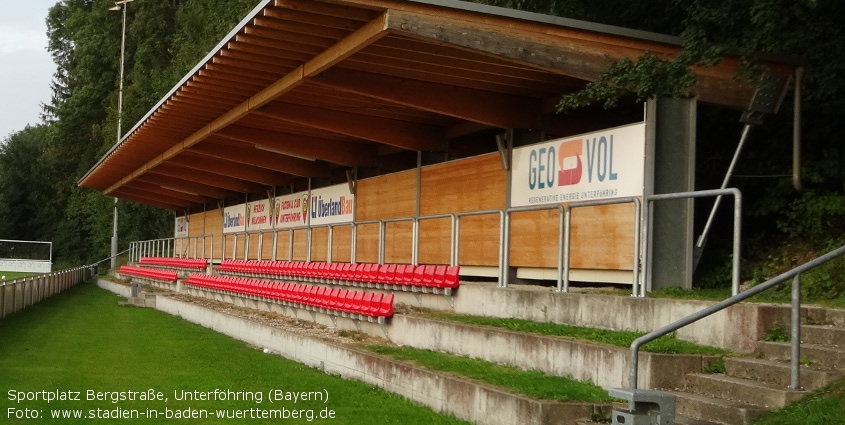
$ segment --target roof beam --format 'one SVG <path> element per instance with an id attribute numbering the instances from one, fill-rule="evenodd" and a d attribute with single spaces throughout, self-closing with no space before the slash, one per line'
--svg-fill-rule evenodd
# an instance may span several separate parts
<path id="1" fill-rule="evenodd" d="M 241 167 L 233 168 L 231 162 L 189 152 L 185 152 L 177 157 L 171 159 L 169 162 L 182 167 L 194 169 L 216 174 L 225 177 L 229 177 L 256 183 L 267 187 L 287 185 L 291 182 L 293 176 L 260 168 L 246 167 Z"/>
<path id="2" fill-rule="evenodd" d="M 206 203 L 220 198 L 208 197 L 187 188 L 179 187 L 179 185 L 169 184 L 171 182 L 166 182 L 163 184 L 145 181 L 138 179 L 129 185 L 131 188 L 162 196 L 177 199 L 181 199 L 193 203 Z"/>
<path id="3" fill-rule="evenodd" d="M 446 147 L 445 130 L 439 127 L 341 111 L 310 107 L 303 105 L 275 102 L 259 109 L 256 113 L 282 121 L 304 125 L 310 127 L 415 151 L 443 151 Z"/>
<path id="4" fill-rule="evenodd" d="M 191 202 L 182 198 L 167 196 L 139 189 L 129 186 L 125 186 L 121 188 L 120 193 L 142 199 L 153 200 L 176 206 L 182 209 L 184 209 L 197 204 L 196 202 Z"/>
<path id="5" fill-rule="evenodd" d="M 541 110 L 541 102 L 535 99 L 449 85 L 404 78 L 393 77 L 381 74 L 334 68 L 320 74 L 312 80 L 316 84 L 381 100 L 396 104 L 497 127 L 510 128 L 528 128 L 538 126 Z"/>
<path id="6" fill-rule="evenodd" d="M 257 193 L 263 191 L 267 186 L 201 170 L 193 169 L 168 162 L 149 172 L 150 175 L 158 175 L 186 181 L 195 182 L 213 188 L 240 193 Z"/>
<path id="7" fill-rule="evenodd" d="M 266 169 L 302 177 L 327 177 L 331 174 L 326 164 L 264 151 L 261 155 L 254 155 L 241 148 L 207 143 L 203 143 L 189 148 L 192 152 L 232 162 Z"/>
<path id="8" fill-rule="evenodd" d="M 218 117 L 193 134 L 109 187 L 103 192 L 107 194 L 138 177 L 148 170 L 172 158 L 189 148 L 199 143 L 212 134 L 224 128 L 245 116 L 250 112 L 268 103 L 301 84 L 306 77 L 311 77 L 350 56 L 386 35 L 387 19 L 387 14 L 383 13 L 348 36 L 275 82 L 271 84 L 234 108 Z"/>
<path id="9" fill-rule="evenodd" d="M 366 144 L 275 131 L 238 126 L 230 126 L 218 133 L 220 137 L 254 144 L 256 149 L 269 151 L 301 158 L 314 158 L 346 166 L 374 166 L 376 162 L 376 150 L 374 146 Z"/>
<path id="10" fill-rule="evenodd" d="M 146 197 L 124 192 L 123 190 L 119 190 L 112 193 L 115 197 L 143 204 L 176 211 L 185 209 L 185 206 L 171 204 L 163 201 L 161 199 L 154 197 Z"/>
<path id="11" fill-rule="evenodd" d="M 183 178 L 179 178 L 150 171 L 129 185 L 133 186 L 138 182 L 143 182 L 159 186 L 164 188 L 168 188 L 186 193 L 194 193 L 199 196 L 203 196 L 209 198 L 203 202 L 214 200 L 225 199 L 228 194 L 225 190 L 196 182 L 192 180 L 187 180 Z"/>

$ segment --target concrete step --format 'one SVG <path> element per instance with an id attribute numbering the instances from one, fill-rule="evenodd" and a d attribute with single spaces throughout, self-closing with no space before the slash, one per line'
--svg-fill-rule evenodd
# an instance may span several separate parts
<path id="1" fill-rule="evenodd" d="M 728 376 L 745 379 L 754 380 L 770 383 L 782 388 L 788 387 L 791 383 L 791 369 L 789 363 L 765 359 L 737 357 L 726 357 L 725 362 L 725 369 Z M 800 385 L 807 390 L 812 390 L 824 386 L 845 375 L 843 372 L 823 369 L 811 366 L 800 365 Z"/>
<path id="2" fill-rule="evenodd" d="M 718 423 L 707 420 L 690 418 L 685 416 L 676 415 L 674 424 L 677 425 L 721 425 Z"/>
<path id="3" fill-rule="evenodd" d="M 793 391 L 774 384 L 729 376 L 721 374 L 688 374 L 685 378 L 685 391 L 691 392 L 721 399 L 731 400 L 768 409 L 779 408 L 808 394 L 808 391 Z"/>
<path id="4" fill-rule="evenodd" d="M 825 314 L 825 322 L 829 323 L 835 326 L 845 327 L 845 310 L 839 309 L 826 309 Z"/>
<path id="5" fill-rule="evenodd" d="M 802 343 L 824 345 L 834 347 L 841 347 L 845 346 L 845 327 L 838 327 L 830 325 L 805 325 L 801 327 L 801 337 Z"/>
<path id="6" fill-rule="evenodd" d="M 815 344 L 801 344 L 801 359 L 809 359 L 810 365 L 820 368 L 841 370 L 845 371 L 845 349 Z M 762 341 L 758 343 L 758 352 L 762 358 L 784 361 L 789 361 L 791 354 L 790 344 L 781 342 L 768 342 Z"/>
<path id="7" fill-rule="evenodd" d="M 769 410 L 759 407 L 733 401 L 715 398 L 703 395 L 677 391 L 668 391 L 676 396 L 676 414 L 690 420 L 702 420 L 718 424 L 733 425 L 744 425 L 748 424 Z"/>

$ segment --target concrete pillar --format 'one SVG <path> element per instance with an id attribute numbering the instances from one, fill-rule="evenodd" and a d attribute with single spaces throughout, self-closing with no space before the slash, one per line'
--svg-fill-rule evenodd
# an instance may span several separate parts
<path id="1" fill-rule="evenodd" d="M 653 179 L 646 178 L 646 193 L 660 194 L 693 191 L 695 187 L 696 99 L 674 99 L 662 97 L 648 102 L 646 108 L 647 132 L 647 177 L 649 168 L 653 168 Z M 669 287 L 692 289 L 694 235 L 693 222 L 693 211 L 694 203 L 692 199 L 656 201 L 651 212 L 647 213 L 651 215 L 650 235 L 644 235 L 651 240 L 651 254 L 647 257 L 651 260 L 650 275 L 646 277 L 649 291 Z"/>

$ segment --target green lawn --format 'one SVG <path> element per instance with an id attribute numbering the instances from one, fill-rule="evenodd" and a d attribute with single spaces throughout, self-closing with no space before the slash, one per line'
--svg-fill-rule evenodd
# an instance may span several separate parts
<path id="1" fill-rule="evenodd" d="M 12 281 L 12 280 L 33 275 L 33 273 L 23 272 L 12 272 L 0 271 L 0 281 L 4 281 L 3 276 L 5 276 L 5 280 L 8 281 Z"/>
<path id="2" fill-rule="evenodd" d="M 350 424 L 451 424 L 464 423 L 360 382 L 347 381 L 274 355 L 265 354 L 236 340 L 155 310 L 116 306 L 120 298 L 91 284 L 85 284 L 0 321 L 0 424 L 109 424 L 125 422 L 139 424 L 222 424 L 305 423 L 309 414 L 313 414 L 315 423 Z M 178 401 L 182 390 L 213 395 L 215 390 L 251 400 Z M 206 419 L 167 419 L 165 415 L 216 413 L 216 409 L 244 416 L 240 419 L 210 417 Z M 289 395 L 305 391 L 313 399 L 318 393 L 329 400 L 269 402 L 269 394 Z M 143 413 L 159 411 L 159 419 L 98 419 L 89 417 L 134 413 L 133 409 Z M 61 409 L 82 413 L 83 419 L 49 419 Z M 138 400 L 150 392 L 159 393 L 167 400 L 155 401 Z M 48 401 L 44 398 L 66 395 L 76 396 L 76 391 L 80 400 Z M 287 419 L 250 419 L 264 414 L 287 415 Z M 329 411 L 333 411 L 334 419 L 319 419 Z M 17 417 L 39 415 L 39 420 Z"/>
<path id="3" fill-rule="evenodd" d="M 548 375 L 540 371 L 525 371 L 514 367 L 492 363 L 482 360 L 408 347 L 397 347 L 377 345 L 369 345 L 364 347 L 379 354 L 387 355 L 402 361 L 409 361 L 430 369 L 455 374 L 538 399 L 553 400 L 563 402 L 607 402 L 614 401 L 606 390 L 590 382 L 582 382 L 563 377 Z"/>
<path id="4" fill-rule="evenodd" d="M 625 331 L 616 331 L 551 323 L 543 323 L 520 319 L 487 317 L 454 314 L 446 312 L 431 311 L 425 313 L 425 316 L 435 319 L 453 321 L 468 324 L 496 327 L 513 331 L 555 336 L 566 337 L 627 348 L 637 338 L 645 334 L 641 332 Z M 642 346 L 641 351 L 671 354 L 692 354 L 723 355 L 730 354 L 730 351 L 721 348 L 701 345 L 677 339 L 671 335 L 667 335 Z"/>

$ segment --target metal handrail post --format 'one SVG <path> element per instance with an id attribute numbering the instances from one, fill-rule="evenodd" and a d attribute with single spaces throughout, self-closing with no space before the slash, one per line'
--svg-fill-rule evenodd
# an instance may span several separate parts
<path id="1" fill-rule="evenodd" d="M 791 369 L 790 389 L 795 390 L 801 389 L 800 384 L 800 352 L 801 330 L 800 317 L 801 295 L 801 275 L 797 274 L 793 279 L 792 290 L 791 315 L 791 359 L 790 363 Z"/>
<path id="2" fill-rule="evenodd" d="M 502 240 L 500 257 L 501 277 L 499 287 L 507 288 L 509 283 L 509 276 L 508 265 L 509 261 L 510 227 L 510 213 L 505 210 L 504 218 L 500 232 L 504 235 Z"/>
<path id="3" fill-rule="evenodd" d="M 660 337 L 668 334 L 688 325 L 781 284 L 787 280 L 795 278 L 812 269 L 845 254 L 845 245 L 802 265 L 792 269 L 747 290 L 674 322 L 653 331 L 634 340 L 630 347 L 630 355 L 629 386 L 631 390 L 637 390 L 638 368 L 638 358 L 639 348 L 643 345 Z M 797 308 L 800 312 L 800 298 L 798 300 L 792 299 Z M 798 373 L 797 366 L 792 365 L 795 369 L 792 374 Z M 800 338 L 792 342 L 800 345 Z M 793 287 L 793 298 L 795 293 Z"/>
<path id="4" fill-rule="evenodd" d="M 729 188 L 727 189 L 719 189 L 665 194 L 651 195 L 647 196 L 646 200 L 649 204 L 648 210 L 651 210 L 651 205 L 655 201 L 673 199 L 698 198 L 705 197 L 727 195 L 734 195 L 733 250 L 732 283 L 732 295 L 737 295 L 739 292 L 740 268 L 741 240 L 741 222 L 742 196 L 740 191 L 735 188 Z M 648 230 L 649 217 L 644 220 L 644 232 Z M 644 258 L 643 262 L 646 268 L 646 272 L 650 271 L 649 268 L 647 258 Z M 648 249 L 645 249 L 644 257 L 648 256 Z M 643 288 L 643 297 L 645 294 L 645 289 Z M 646 237 L 649 233 L 645 233 Z"/>

